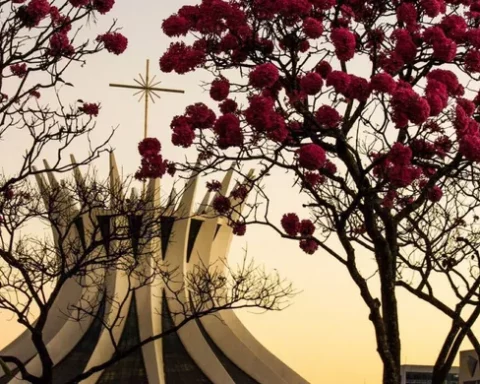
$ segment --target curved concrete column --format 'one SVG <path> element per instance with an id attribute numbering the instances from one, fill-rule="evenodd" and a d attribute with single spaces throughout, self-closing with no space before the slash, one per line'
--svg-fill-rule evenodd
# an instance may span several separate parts
<path id="1" fill-rule="evenodd" d="M 110 333 L 107 329 L 103 329 L 100 336 L 94 351 L 84 371 L 86 371 L 93 367 L 101 364 L 108 360 L 115 351 L 113 342 L 118 344 L 125 325 L 126 319 L 131 303 L 133 292 L 130 290 L 135 283 L 125 272 L 120 269 L 116 269 L 113 267 L 106 279 L 106 284 L 105 288 L 107 297 L 107 305 L 104 320 L 105 323 L 113 327 Z M 103 371 L 94 374 L 82 382 L 82 384 L 93 384 L 99 379 Z M 122 221 L 121 225 L 126 226 L 126 218 L 117 217 L 116 220 Z M 118 303 L 123 304 L 121 306 L 114 304 L 114 300 Z M 121 248 L 122 243 L 118 244 Z"/>
<path id="2" fill-rule="evenodd" d="M 152 336 L 159 335 L 162 331 L 162 321 L 161 323 L 163 282 L 159 276 L 155 276 L 154 281 L 150 284 L 140 287 L 136 292 L 136 302 L 140 339 L 142 341 Z M 158 339 L 143 346 L 142 351 L 144 362 L 149 384 L 165 384 L 165 378 L 163 356 L 163 347 L 162 340 Z M 143 248 L 145 254 L 151 256 L 147 259 L 142 259 L 142 268 L 144 268 L 148 276 L 154 273 L 157 263 L 161 263 L 162 259 L 161 249 L 161 237 L 156 237 Z M 147 220 L 155 219 L 160 207 L 160 182 L 158 178 L 150 181 L 146 192 L 147 202 Z M 160 231 L 159 227 L 155 226 L 154 230 Z"/>
<path id="3" fill-rule="evenodd" d="M 54 365 L 57 364 L 65 358 L 77 344 L 88 330 L 94 319 L 94 316 L 83 316 L 77 321 L 67 321 L 61 329 L 52 339 L 47 345 L 47 348 Z M 99 293 L 98 285 L 94 284 L 92 289 L 85 289 L 81 298 L 77 304 L 78 307 L 87 300 L 90 304 L 98 306 Z M 36 375 L 41 375 L 42 369 L 40 358 L 37 354 L 27 365 L 26 368 L 29 373 Z M 16 377 L 9 382 L 9 384 L 25 383 L 25 381 Z M 100 271 L 101 276 L 95 276 L 101 278 L 104 274 Z"/>
<path id="4" fill-rule="evenodd" d="M 185 264 L 191 218 L 187 219 L 178 219 L 173 225 L 171 242 L 167 250 L 166 260 L 169 268 L 176 271 L 176 275 L 169 283 L 165 290 L 169 309 L 174 314 L 182 313 L 184 309 L 189 307 L 188 298 L 185 290 L 184 275 L 186 269 Z M 177 333 L 186 350 L 197 365 L 210 380 L 215 384 L 234 384 L 234 382 L 213 352 L 204 338 L 198 326 L 195 322 L 191 321 L 182 327 Z M 193 210 L 193 204 L 197 182 L 197 177 L 192 177 L 188 182 L 178 209 L 178 218 L 190 217 Z M 184 319 L 184 315 L 177 315 L 173 317 L 174 324 L 178 324 Z"/>
<path id="5" fill-rule="evenodd" d="M 308 383 L 304 379 L 274 355 L 255 338 L 246 328 L 236 315 L 232 309 L 219 312 L 218 316 L 232 332 L 236 336 L 237 342 L 245 345 L 262 363 L 262 365 L 267 367 L 285 382 L 293 384 Z M 228 253 L 233 234 L 231 228 L 223 224 L 213 242 L 210 262 L 225 261 Z M 244 363 L 239 359 L 232 347 L 225 345 L 225 351 L 227 356 L 241 368 Z M 214 333 L 216 332 L 212 327 L 213 322 L 205 322 L 206 328 L 213 340 L 221 341 L 219 336 Z"/>

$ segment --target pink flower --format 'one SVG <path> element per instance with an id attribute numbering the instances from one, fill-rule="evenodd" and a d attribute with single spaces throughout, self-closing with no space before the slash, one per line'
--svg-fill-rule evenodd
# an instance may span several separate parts
<path id="1" fill-rule="evenodd" d="M 346 73 L 342 71 L 333 71 L 328 75 L 327 79 L 327 83 L 326 81 L 327 86 L 332 86 L 337 93 L 345 94 L 347 91 L 350 84 L 351 77 Z"/>
<path id="2" fill-rule="evenodd" d="M 120 33 L 114 32 L 110 32 L 105 34 L 98 36 L 96 40 L 103 43 L 107 51 L 115 54 L 116 55 L 123 53 L 126 49 L 128 45 L 128 39 Z"/>
<path id="3" fill-rule="evenodd" d="M 322 127 L 327 128 L 333 128 L 337 127 L 340 122 L 343 119 L 337 111 L 337 110 L 327 105 L 322 105 L 317 111 L 315 116 L 317 121 Z"/>
<path id="4" fill-rule="evenodd" d="M 297 235 L 300 229 L 300 221 L 298 217 L 295 213 L 287 213 L 289 214 L 284 214 L 281 220 L 281 223 L 282 227 L 288 235 L 293 237 Z"/>
<path id="5" fill-rule="evenodd" d="M 436 186 L 432 186 L 434 187 L 430 189 L 427 194 L 428 199 L 433 202 L 437 202 L 440 201 L 443 195 L 443 193 L 440 187 Z"/>
<path id="6" fill-rule="evenodd" d="M 285 0 L 254 0 L 252 3 L 252 8 L 255 14 L 255 17 L 261 20 L 270 20 L 278 14 L 284 9 L 285 5 Z"/>
<path id="7" fill-rule="evenodd" d="M 187 46 L 182 42 L 178 42 L 170 45 L 169 49 L 164 54 L 159 61 L 161 71 L 168 73 L 174 71 L 179 74 L 183 74 L 191 71 L 205 62 L 206 55 L 205 48 L 198 45 L 196 46 Z"/>
<path id="8" fill-rule="evenodd" d="M 472 73 L 476 73 L 480 72 L 480 51 L 475 50 L 472 50 L 468 51 L 464 58 L 464 62 L 466 71 Z"/>
<path id="9" fill-rule="evenodd" d="M 405 63 L 405 62 L 400 55 L 400 54 L 395 51 L 392 51 L 389 56 L 384 55 L 380 57 L 379 63 L 381 67 L 384 71 L 393 75 L 394 74 L 401 70 Z"/>
<path id="10" fill-rule="evenodd" d="M 141 161 L 141 165 L 139 170 L 135 174 L 135 179 L 143 181 L 147 179 L 152 179 L 161 177 L 166 173 L 168 165 L 168 161 L 164 160 L 160 154 L 156 154 L 158 155 L 154 155 L 147 157 L 143 157 Z"/>
<path id="11" fill-rule="evenodd" d="M 298 161 L 300 166 L 308 170 L 318 170 L 324 165 L 326 160 L 326 156 L 325 152 L 322 147 L 316 144 L 306 144 L 301 147 L 298 151 Z"/>
<path id="12" fill-rule="evenodd" d="M 108 12 L 112 9 L 115 2 L 115 0 L 93 0 L 92 2 L 93 8 L 97 11 L 102 14 L 106 14 Z"/>
<path id="13" fill-rule="evenodd" d="M 272 124 L 267 130 L 266 134 L 269 139 L 278 143 L 283 143 L 287 139 L 289 135 L 289 131 L 286 127 L 285 121 L 283 116 L 278 113 L 272 113 L 271 118 Z"/>
<path id="14" fill-rule="evenodd" d="M 382 201 L 382 206 L 389 209 L 393 208 L 395 201 L 398 197 L 398 193 L 394 190 L 389 190 L 385 195 Z"/>
<path id="15" fill-rule="evenodd" d="M 405 63 L 410 63 L 414 61 L 416 56 L 417 47 L 414 42 L 410 33 L 410 32 L 405 29 L 397 29 L 392 33 L 392 37 L 396 40 L 395 51 L 401 58 Z"/>
<path id="16" fill-rule="evenodd" d="M 233 234 L 234 234 L 238 236 L 244 236 L 246 232 L 246 224 L 242 222 L 235 222 L 233 226 Z"/>
<path id="17" fill-rule="evenodd" d="M 142 157 L 146 157 L 159 154 L 159 153 L 161 149 L 161 145 L 157 138 L 145 138 L 139 143 L 138 148 L 139 153 Z"/>
<path id="18" fill-rule="evenodd" d="M 214 80 L 211 85 L 210 91 L 210 95 L 213 100 L 217 101 L 221 101 L 227 98 L 229 93 L 230 88 L 230 84 L 228 80 L 224 78 L 220 78 Z"/>
<path id="19" fill-rule="evenodd" d="M 231 208 L 231 203 L 229 199 L 227 197 L 219 195 L 213 200 L 213 204 L 212 205 L 215 211 L 220 214 L 226 214 Z"/>
<path id="20" fill-rule="evenodd" d="M 319 38 L 322 34 L 324 29 L 323 28 L 322 22 L 316 19 L 311 17 L 307 17 L 303 22 L 303 30 L 305 34 L 308 38 L 315 39 Z"/>
<path id="21" fill-rule="evenodd" d="M 329 160 L 327 159 L 323 167 L 323 170 L 333 175 L 337 172 L 337 168 L 335 164 Z"/>
<path id="22" fill-rule="evenodd" d="M 396 165 L 406 165 L 410 164 L 412 157 L 412 150 L 407 146 L 399 142 L 395 142 L 390 151 L 388 157 L 391 162 Z"/>
<path id="23" fill-rule="evenodd" d="M 74 7 L 80 7 L 88 5 L 90 2 L 90 0 L 69 0 L 70 4 Z"/>
<path id="24" fill-rule="evenodd" d="M 430 116 L 436 116 L 442 112 L 444 108 L 448 106 L 448 93 L 446 85 L 434 79 L 429 79 L 425 91 L 426 98 L 430 106 Z"/>
<path id="25" fill-rule="evenodd" d="M 446 5 L 444 0 L 421 0 L 421 5 L 425 11 L 428 17 L 429 17 L 433 18 L 437 16 L 441 13 L 445 13 L 446 11 Z"/>
<path id="26" fill-rule="evenodd" d="M 217 192 L 221 190 L 222 184 L 220 181 L 216 180 L 212 180 L 211 182 L 207 182 L 206 185 L 206 187 L 209 192 Z"/>
<path id="27" fill-rule="evenodd" d="M 269 128 L 273 123 L 271 117 L 273 112 L 274 102 L 271 98 L 266 97 L 258 95 L 254 95 L 249 100 L 249 106 L 244 113 L 246 121 L 254 128 L 259 131 L 263 131 Z"/>
<path id="28" fill-rule="evenodd" d="M 41 96 L 40 92 L 35 89 L 34 90 L 30 90 L 29 93 L 30 96 L 37 98 L 37 99 L 41 97 Z"/>
<path id="29" fill-rule="evenodd" d="M 79 107 L 79 111 L 91 116 L 98 116 L 99 110 L 99 104 L 95 103 L 84 103 L 83 106 Z"/>
<path id="30" fill-rule="evenodd" d="M 226 99 L 220 105 L 220 110 L 222 114 L 232 113 L 236 112 L 236 111 L 238 107 L 237 103 L 234 100 L 230 99 Z"/>
<path id="31" fill-rule="evenodd" d="M 370 83 L 365 79 L 354 75 L 350 75 L 350 80 L 349 85 L 345 94 L 348 98 L 360 100 L 358 101 L 362 102 L 367 101 L 371 93 Z"/>
<path id="32" fill-rule="evenodd" d="M 466 36 L 466 40 L 475 48 L 480 48 L 480 29 L 478 28 L 474 28 L 476 29 L 471 29 L 467 31 Z"/>
<path id="33" fill-rule="evenodd" d="M 480 162 L 480 137 L 477 132 L 477 134 L 466 135 L 461 138 L 459 148 L 460 153 L 464 156 L 467 160 L 475 162 Z"/>
<path id="34" fill-rule="evenodd" d="M 27 6 L 23 6 L 19 8 L 16 15 L 22 22 L 26 26 L 30 28 L 36 27 L 49 13 L 50 9 L 50 4 L 48 0 L 31 0 Z"/>
<path id="35" fill-rule="evenodd" d="M 457 101 L 457 105 L 461 106 L 464 110 L 466 114 L 470 116 L 475 112 L 476 106 L 473 102 L 465 98 L 458 98 Z"/>
<path id="36" fill-rule="evenodd" d="M 304 174 L 305 180 L 303 187 L 309 187 L 314 188 L 325 181 L 325 177 L 317 172 L 307 172 Z"/>
<path id="37" fill-rule="evenodd" d="M 404 87 L 400 88 L 398 86 L 396 90 L 393 94 L 391 100 L 391 104 L 393 111 L 392 117 L 398 128 L 403 128 L 408 124 L 408 120 L 417 125 L 424 123 L 430 115 L 430 106 L 427 99 L 420 97 L 413 89 Z"/>
<path id="38" fill-rule="evenodd" d="M 311 3 L 316 7 L 321 10 L 327 10 L 331 8 L 337 4 L 337 1 L 335 0 L 310 0 Z"/>
<path id="39" fill-rule="evenodd" d="M 235 146 L 239 146 L 243 144 L 243 135 L 240 127 L 240 123 L 239 118 L 235 115 L 230 113 L 220 116 L 217 120 L 214 126 L 214 131 L 218 136 L 218 143 L 225 149 L 229 147 Z"/>
<path id="40" fill-rule="evenodd" d="M 216 116 L 214 112 L 203 103 L 197 103 L 192 105 L 191 105 L 186 108 L 186 116 L 191 127 L 195 129 L 196 128 L 202 129 L 211 128 L 215 122 Z"/>
<path id="41" fill-rule="evenodd" d="M 397 20 L 400 22 L 402 22 L 408 26 L 415 26 L 417 21 L 417 12 L 414 4 L 410 3 L 404 3 L 406 2 L 399 4 L 401 5 L 396 8 Z"/>
<path id="42" fill-rule="evenodd" d="M 249 192 L 248 188 L 245 184 L 241 184 L 236 187 L 236 188 L 232 190 L 231 194 L 231 198 L 232 197 L 237 200 L 245 200 L 247 197 Z"/>
<path id="43" fill-rule="evenodd" d="M 55 57 L 59 57 L 63 56 L 68 57 L 72 56 L 75 52 L 74 48 L 71 44 L 66 34 L 59 32 L 56 33 L 51 36 L 49 44 L 51 45 L 47 51 L 48 54 Z"/>
<path id="44" fill-rule="evenodd" d="M 457 42 L 461 42 L 464 40 L 467 29 L 467 24 L 464 17 L 457 15 L 448 15 L 443 18 L 440 24 L 440 26 L 443 30 L 448 38 L 452 39 Z"/>
<path id="45" fill-rule="evenodd" d="M 273 86 L 279 78 L 279 72 L 277 68 L 274 64 L 270 63 L 267 63 L 256 66 L 249 76 L 250 84 L 254 87 L 259 89 Z"/>
<path id="46" fill-rule="evenodd" d="M 322 78 L 318 73 L 312 72 L 307 74 L 300 79 L 300 85 L 302 89 L 306 94 L 310 95 L 314 95 L 320 92 L 321 88 L 322 88 L 323 82 Z"/>
<path id="47" fill-rule="evenodd" d="M 11 69 L 12 74 L 20 78 L 22 78 L 26 76 L 27 72 L 27 65 L 24 63 L 18 63 L 10 66 L 10 71 Z"/>
<path id="48" fill-rule="evenodd" d="M 331 33 L 331 40 L 335 48 L 335 52 L 339 60 L 344 61 L 348 61 L 354 57 L 356 45 L 356 40 L 355 36 L 349 29 L 345 28 L 334 28 Z"/>
<path id="49" fill-rule="evenodd" d="M 184 17 L 176 15 L 173 15 L 163 21 L 162 26 L 163 31 L 166 35 L 170 37 L 185 36 L 188 32 L 191 26 L 189 20 Z"/>
<path id="50" fill-rule="evenodd" d="M 426 76 L 428 80 L 436 80 L 445 85 L 447 89 L 449 96 L 462 96 L 464 92 L 463 88 L 460 84 L 456 75 L 452 71 L 448 70 L 438 69 L 434 69 L 429 72 Z"/>
<path id="51" fill-rule="evenodd" d="M 315 227 L 311 220 L 307 219 L 300 221 L 300 226 L 299 231 L 302 237 L 309 237 L 313 235 L 315 231 Z"/>
<path id="52" fill-rule="evenodd" d="M 300 248 L 306 253 L 312 255 L 310 254 L 314 254 L 317 251 L 318 247 L 318 246 L 317 242 L 313 239 L 309 238 L 310 239 L 302 239 L 299 244 Z"/>
<path id="53" fill-rule="evenodd" d="M 446 39 L 435 41 L 433 44 L 433 57 L 446 62 L 450 62 L 454 60 L 456 56 L 457 50 L 457 45 L 452 39 L 444 38 Z"/>
<path id="54" fill-rule="evenodd" d="M 319 73 L 322 77 L 322 78 L 326 79 L 331 72 L 332 72 L 332 68 L 329 62 L 325 61 L 322 61 L 318 63 L 315 68 L 315 72 Z"/>
<path id="55" fill-rule="evenodd" d="M 379 92 L 384 93 L 392 94 L 395 90 L 397 85 L 395 81 L 391 75 L 387 73 L 379 73 L 371 77 L 371 82 L 370 82 L 372 90 Z"/>
<path id="56" fill-rule="evenodd" d="M 172 144 L 186 148 L 190 147 L 192 145 L 195 138 L 195 133 L 189 125 L 180 125 L 173 128 L 172 139 Z"/>

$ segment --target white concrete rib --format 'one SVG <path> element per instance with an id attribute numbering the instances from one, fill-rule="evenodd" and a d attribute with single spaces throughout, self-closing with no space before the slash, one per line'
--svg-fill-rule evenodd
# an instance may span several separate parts
<path id="1" fill-rule="evenodd" d="M 184 315 L 178 315 L 184 311 L 189 305 L 187 292 L 185 291 L 184 276 L 186 269 L 186 256 L 191 219 L 181 219 L 176 221 L 173 226 L 171 241 L 167 249 L 166 260 L 169 268 L 177 271 L 179 277 L 169 282 L 169 287 L 166 287 L 166 297 L 168 301 L 168 306 L 171 312 L 177 315 L 172 317 L 175 324 L 179 324 L 184 319 Z M 179 329 L 177 333 L 182 343 L 190 356 L 203 373 L 215 384 L 234 384 L 234 382 L 214 353 L 209 347 L 198 326 L 195 321 L 191 321 Z M 195 192 L 198 180 L 195 176 L 189 180 L 182 197 L 178 210 L 178 217 L 187 217 L 192 215 Z"/>

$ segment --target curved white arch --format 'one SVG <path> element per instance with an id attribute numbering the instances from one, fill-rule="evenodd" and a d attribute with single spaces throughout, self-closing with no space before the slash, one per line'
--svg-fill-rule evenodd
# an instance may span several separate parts
<path id="1" fill-rule="evenodd" d="M 136 292 L 136 300 L 137 314 L 139 329 L 139 336 L 142 341 L 152 336 L 159 335 L 162 331 L 162 324 L 161 320 L 162 310 L 162 301 L 163 281 L 159 276 L 155 276 L 154 282 L 150 284 L 142 286 Z M 142 347 L 142 352 L 147 376 L 149 384 L 165 384 L 165 378 L 163 356 L 163 346 L 161 338 L 149 343 Z M 143 254 L 152 255 L 148 260 L 142 259 L 143 266 L 149 276 L 153 271 L 153 263 L 158 263 L 162 260 L 161 245 L 161 237 L 155 237 L 146 245 L 147 249 Z M 160 183 L 159 179 L 154 179 L 149 184 L 147 192 L 147 217 L 153 219 L 153 215 L 156 215 L 155 209 L 152 214 L 148 214 L 148 209 L 160 207 Z M 153 230 L 161 231 L 157 227 Z"/>
<path id="2" fill-rule="evenodd" d="M 167 250 L 166 260 L 169 268 L 176 271 L 178 277 L 171 280 L 165 290 L 169 308 L 172 313 L 177 314 L 183 312 L 183 308 L 188 307 L 187 296 L 184 285 L 184 279 L 186 256 L 191 218 L 176 220 L 172 230 L 172 238 Z M 215 384 L 235 384 L 204 338 L 196 322 L 191 321 L 179 329 L 177 333 L 183 345 L 193 360 L 206 376 Z M 189 181 L 186 187 L 178 209 L 178 214 L 180 218 L 190 216 L 193 210 L 193 203 L 197 182 L 197 177 L 192 177 Z M 175 324 L 179 324 L 185 317 L 181 315 L 173 316 L 173 320 Z"/>
<path id="3" fill-rule="evenodd" d="M 289 367 L 273 354 L 253 336 L 238 318 L 232 309 L 219 312 L 218 316 L 236 337 L 236 345 L 244 344 L 261 362 L 263 366 L 274 373 L 281 381 L 292 384 L 302 384 L 309 383 Z M 221 262 L 225 262 L 233 235 L 232 230 L 229 226 L 223 225 L 220 229 L 212 245 L 212 249 L 210 263 Z M 222 350 L 230 359 L 247 373 L 252 372 L 250 376 L 255 377 L 252 370 L 240 359 L 233 346 L 234 340 L 231 345 L 226 345 L 217 333 L 222 329 L 214 327 L 215 321 L 213 320 L 204 321 L 203 323 L 213 340 L 217 343 L 224 344 Z M 269 383 L 269 381 L 263 381 Z"/>

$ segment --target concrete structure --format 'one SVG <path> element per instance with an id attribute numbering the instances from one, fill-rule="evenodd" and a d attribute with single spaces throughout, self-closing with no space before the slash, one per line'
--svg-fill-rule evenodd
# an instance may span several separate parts
<path id="1" fill-rule="evenodd" d="M 460 365 L 459 384 L 480 384 L 480 371 L 479 360 L 477 355 L 474 350 L 460 351 Z"/>
<path id="2" fill-rule="evenodd" d="M 220 384 L 249 383 L 276 384 L 303 384 L 307 382 L 261 345 L 242 324 L 233 311 L 227 310 L 216 314 L 192 321 L 175 332 L 148 344 L 117 363 L 91 376 L 81 383 L 94 384 L 120 383 L 151 384 L 209 383 Z M 119 297 L 127 296 L 124 307 L 117 308 L 109 301 L 98 299 L 98 317 L 109 323 L 116 316 L 121 316 L 125 319 L 116 327 L 111 335 L 103 328 L 101 321 L 87 317 L 78 322 L 67 321 L 63 314 L 85 294 L 76 278 L 69 281 L 55 303 L 55 308 L 48 320 L 45 328 L 44 337 L 55 365 L 53 383 L 62 384 L 79 374 L 109 359 L 114 351 L 111 336 L 119 345 L 119 349 L 126 348 L 174 326 L 182 320 L 179 316 L 169 316 L 182 305 L 189 306 L 188 294 L 182 287 L 183 281 L 171 282 L 182 292 L 175 300 L 171 297 L 172 291 L 162 286 L 162 280 L 140 288 L 129 294 L 127 277 L 120 270 L 104 271 L 102 277 L 107 292 Z M 225 220 L 206 215 L 205 205 L 194 213 L 194 197 L 198 180 L 193 176 L 188 182 L 176 211 L 178 216 L 192 218 L 184 220 L 173 220 L 169 216 L 162 217 L 160 230 L 162 235 L 152 257 L 166 260 L 170 268 L 174 268 L 184 276 L 201 263 L 206 265 L 226 259 L 232 238 L 232 230 Z M 35 375 L 41 372 L 41 366 L 30 338 L 26 331 L 0 353 L 15 356 L 27 364 L 28 370 Z M 76 241 L 93 226 L 92 221 L 108 217 L 109 212 L 97 211 L 95 217 L 83 217 L 83 221 L 71 235 Z M 150 206 L 160 206 L 159 180 L 149 182 L 146 194 Z M 113 154 L 110 158 L 111 169 L 110 186 L 112 193 L 119 193 L 118 188 L 121 182 Z M 226 193 L 232 178 L 232 172 L 228 172 L 223 182 L 221 192 Z M 10 379 L 0 377 L 0 384 L 25 383 L 17 377 Z M 38 177 L 39 188 L 45 188 L 47 181 Z M 75 177 L 78 183 L 82 183 L 82 177 L 77 170 Z M 92 298 L 100 295 L 94 288 L 89 294 Z M 53 176 L 49 175 L 49 184 L 57 184 Z M 140 268 L 151 268 L 150 263 L 146 262 Z M 108 254 L 108 244 L 100 251 Z M 209 202 L 209 195 L 202 201 Z M 98 270 L 94 278 L 99 279 Z"/>
<path id="3" fill-rule="evenodd" d="M 418 365 L 401 365 L 401 384 L 431 384 L 431 379 L 433 368 L 432 366 Z M 446 384 L 458 384 L 459 382 L 458 373 L 459 375 L 459 367 L 452 367 L 445 383 Z"/>

